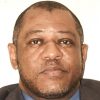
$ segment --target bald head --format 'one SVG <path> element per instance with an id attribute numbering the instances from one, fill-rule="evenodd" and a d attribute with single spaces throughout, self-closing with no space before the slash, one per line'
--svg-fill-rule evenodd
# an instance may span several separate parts
<path id="1" fill-rule="evenodd" d="M 53 1 L 41 1 L 36 3 L 35 3 L 30 6 L 25 10 L 21 13 L 16 21 L 13 34 L 13 43 L 16 44 L 17 44 L 17 40 L 20 32 L 23 25 L 24 20 L 24 16 L 28 14 L 27 12 L 31 10 L 34 10 L 38 8 L 45 10 L 49 12 L 52 12 L 57 9 L 59 10 L 63 10 L 66 11 L 66 12 L 71 14 L 74 20 L 76 27 L 76 29 L 80 37 L 80 42 L 83 43 L 84 39 L 82 26 L 81 25 L 78 19 L 73 13 L 74 12 L 72 12 L 65 6 L 57 2 Z"/>

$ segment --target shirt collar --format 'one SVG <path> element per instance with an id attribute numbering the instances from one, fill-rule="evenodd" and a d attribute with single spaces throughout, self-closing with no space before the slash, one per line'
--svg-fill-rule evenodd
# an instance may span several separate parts
<path id="1" fill-rule="evenodd" d="M 35 99 L 31 99 L 33 98 L 27 94 L 26 93 L 22 91 L 22 94 L 24 98 L 24 100 L 33 100 Z"/>
<path id="2" fill-rule="evenodd" d="M 78 89 L 75 94 L 69 99 L 71 100 L 80 100 L 80 94 Z"/>
<path id="3" fill-rule="evenodd" d="M 72 100 L 80 100 L 80 96 L 78 95 L 80 95 L 79 90 L 69 99 Z M 35 100 L 30 96 L 26 94 L 26 93 L 22 91 L 22 95 L 24 96 L 24 100 Z"/>

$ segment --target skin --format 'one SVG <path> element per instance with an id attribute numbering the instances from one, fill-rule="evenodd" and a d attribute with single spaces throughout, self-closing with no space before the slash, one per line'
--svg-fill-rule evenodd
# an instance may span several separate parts
<path id="1" fill-rule="evenodd" d="M 84 69 L 84 66 L 87 54 L 87 45 L 85 44 L 81 44 L 80 42 L 80 38 L 76 28 L 74 20 L 69 12 L 62 10 L 56 9 L 51 12 L 49 12 L 45 10 L 40 8 L 36 8 L 35 10 L 31 9 L 27 11 L 27 12 L 24 16 L 24 20 L 23 25 L 21 28 L 17 42 L 17 46 L 11 43 L 8 46 L 12 65 L 14 68 L 19 70 L 20 78 L 19 86 L 20 86 L 23 91 L 27 93 L 31 96 L 33 97 L 37 100 L 46 100 L 47 97 L 51 100 L 63 100 L 67 99 L 74 94 L 74 92 L 78 89 L 80 84 L 80 80 L 82 77 Z"/>

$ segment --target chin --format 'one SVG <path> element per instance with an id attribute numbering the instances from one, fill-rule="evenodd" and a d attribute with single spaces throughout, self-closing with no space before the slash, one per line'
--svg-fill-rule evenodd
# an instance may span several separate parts
<path id="1" fill-rule="evenodd" d="M 65 96 L 66 96 L 66 95 L 68 92 L 68 86 L 67 88 L 66 84 L 63 84 L 55 82 L 49 82 L 46 84 L 47 83 L 44 84 L 42 83 L 41 87 L 39 83 L 35 88 L 34 91 L 32 91 L 35 95 L 42 98 L 53 99 L 61 98 Z"/>
<path id="2" fill-rule="evenodd" d="M 58 87 L 60 88 L 56 87 L 53 87 L 51 86 L 48 88 L 45 87 L 44 89 L 37 89 L 37 93 L 36 94 L 38 97 L 50 99 L 55 99 L 64 97 L 67 93 L 67 89 L 63 88 Z"/>
<path id="3" fill-rule="evenodd" d="M 38 92 L 37 96 L 43 98 L 50 99 L 54 99 L 61 98 L 66 96 L 67 92 L 56 92 L 52 91 L 54 92 L 49 92 L 45 93 L 41 92 L 40 93 Z"/>

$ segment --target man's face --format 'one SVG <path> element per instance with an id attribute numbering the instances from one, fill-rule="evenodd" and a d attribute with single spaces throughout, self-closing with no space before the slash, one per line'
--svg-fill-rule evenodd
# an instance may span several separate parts
<path id="1" fill-rule="evenodd" d="M 85 60 L 86 56 L 86 48 L 83 49 L 80 43 L 80 38 L 78 33 L 76 29 L 75 23 L 72 17 L 69 13 L 69 12 L 62 10 L 54 10 L 51 12 L 41 9 L 37 9 L 33 10 L 30 10 L 25 14 L 23 24 L 21 28 L 17 42 L 17 46 L 16 51 L 17 55 L 12 53 L 12 55 L 14 55 L 17 60 L 16 61 L 20 75 L 20 83 L 24 90 L 27 90 L 34 94 L 36 94 L 39 96 L 45 97 L 46 95 L 46 98 L 55 98 L 61 96 L 62 96 L 66 93 L 70 92 L 79 85 L 80 78 L 82 77 L 83 71 L 83 64 Z M 12 56 L 11 61 L 13 58 Z"/>

